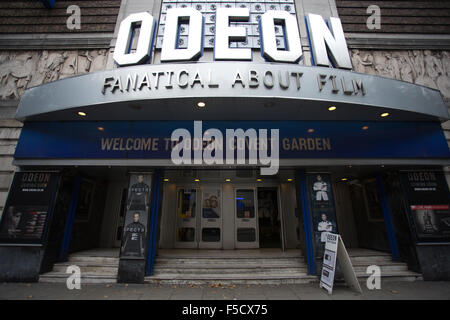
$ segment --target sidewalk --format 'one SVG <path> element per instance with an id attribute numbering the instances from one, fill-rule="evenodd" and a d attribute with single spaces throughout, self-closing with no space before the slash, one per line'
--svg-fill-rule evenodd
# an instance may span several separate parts
<path id="1" fill-rule="evenodd" d="M 141 299 L 174 300 L 180 299 L 187 300 L 305 300 L 325 300 L 329 299 L 338 300 L 354 299 L 359 300 L 384 299 L 394 300 L 401 299 L 413 300 L 418 299 L 441 299 L 450 300 L 450 282 L 434 282 L 417 281 L 413 282 L 383 282 L 380 290 L 367 290 L 365 283 L 361 283 L 363 294 L 359 295 L 341 285 L 335 287 L 333 294 L 329 295 L 322 289 L 318 289 L 318 284 L 277 285 L 271 285 L 201 286 L 182 285 L 182 286 L 140 284 L 113 284 L 109 285 L 101 284 L 96 285 L 92 284 L 82 285 L 81 290 L 68 290 L 63 283 L 52 284 L 46 283 L 0 283 L 0 300 L 8 300 L 27 299 L 32 300 L 45 299 L 56 300 L 74 299 L 101 300 L 112 299 Z"/>

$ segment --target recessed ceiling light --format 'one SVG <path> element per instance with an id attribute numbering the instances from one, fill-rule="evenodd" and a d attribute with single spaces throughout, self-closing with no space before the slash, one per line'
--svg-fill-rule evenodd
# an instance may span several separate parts
<path id="1" fill-rule="evenodd" d="M 77 113 L 79 114 L 77 115 L 81 116 L 85 116 L 88 115 L 84 112 L 81 111 Z"/>
<path id="2" fill-rule="evenodd" d="M 383 117 L 386 117 L 390 115 L 388 112 L 384 112 L 386 113 L 383 113 L 379 116 Z"/>
<path id="3" fill-rule="evenodd" d="M 362 130 L 366 130 L 370 127 L 367 126 L 364 126 L 363 125 Z"/>
<path id="4" fill-rule="evenodd" d="M 337 109 L 336 106 L 331 106 L 327 109 L 330 111 L 335 111 Z"/>
<path id="5" fill-rule="evenodd" d="M 307 132 L 309 133 L 313 133 L 314 131 L 315 130 L 311 128 L 310 130 L 309 128 Z"/>
<path id="6" fill-rule="evenodd" d="M 206 103 L 201 101 L 199 102 L 197 102 L 197 107 L 202 108 L 206 107 Z"/>

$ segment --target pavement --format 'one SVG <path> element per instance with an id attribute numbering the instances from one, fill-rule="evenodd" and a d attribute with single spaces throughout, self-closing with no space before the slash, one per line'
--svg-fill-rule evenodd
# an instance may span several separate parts
<path id="1" fill-rule="evenodd" d="M 319 288 L 317 284 L 267 285 L 168 285 L 146 284 L 82 284 L 80 289 L 69 290 L 64 283 L 0 283 L 0 300 L 125 300 L 129 299 L 134 300 L 429 300 L 450 300 L 450 282 L 431 282 L 425 281 L 403 282 L 382 282 L 380 290 L 368 290 L 363 281 L 361 285 L 363 293 L 359 294 L 340 284 L 335 287 L 331 295 Z"/>

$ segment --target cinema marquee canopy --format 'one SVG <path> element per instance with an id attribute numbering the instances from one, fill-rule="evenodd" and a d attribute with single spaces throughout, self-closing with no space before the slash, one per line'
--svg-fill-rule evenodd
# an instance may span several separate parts
<path id="1" fill-rule="evenodd" d="M 268 11 L 260 18 L 261 42 L 261 54 L 267 62 L 263 63 L 252 62 L 252 50 L 247 48 L 229 48 L 229 42 L 245 40 L 245 28 L 230 25 L 230 22 L 248 19 L 248 9 L 236 8 L 217 8 L 214 62 L 197 62 L 203 52 L 201 32 L 204 22 L 201 13 L 193 9 L 180 9 L 168 9 L 160 58 L 161 64 L 144 64 L 151 59 L 157 21 L 147 12 L 133 14 L 122 21 L 118 35 L 114 56 L 118 68 L 64 79 L 29 89 L 22 96 L 15 118 L 24 121 L 94 120 L 334 120 L 380 120 L 380 113 L 389 112 L 388 121 L 446 121 L 449 117 L 447 108 L 439 91 L 405 82 L 351 71 L 351 62 L 340 20 L 336 18 L 330 18 L 329 27 L 321 16 L 308 14 L 307 21 L 313 67 L 298 65 L 303 56 L 296 17 L 281 11 Z M 177 31 L 180 23 L 189 23 L 188 47 L 182 49 L 177 47 Z M 282 26 L 286 49 L 280 50 L 276 46 L 273 28 L 276 24 Z M 135 28 L 140 28 L 139 37 L 136 41 L 136 50 L 130 50 Z M 199 101 L 206 103 L 207 107 L 200 109 L 196 106 Z M 337 112 L 327 112 L 330 106 L 336 106 Z M 81 110 L 88 116 L 81 118 L 77 115 Z"/>

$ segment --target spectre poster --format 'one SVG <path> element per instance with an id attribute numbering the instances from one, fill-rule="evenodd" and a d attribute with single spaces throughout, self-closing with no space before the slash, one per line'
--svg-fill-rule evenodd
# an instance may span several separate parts
<path id="1" fill-rule="evenodd" d="M 152 178 L 151 174 L 139 173 L 131 173 L 129 179 L 128 195 L 126 203 L 126 208 L 125 221 L 121 247 L 121 252 L 120 257 L 130 259 L 144 259 L 146 250 L 148 221 L 148 216 L 150 205 L 151 184 Z"/>

